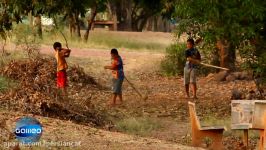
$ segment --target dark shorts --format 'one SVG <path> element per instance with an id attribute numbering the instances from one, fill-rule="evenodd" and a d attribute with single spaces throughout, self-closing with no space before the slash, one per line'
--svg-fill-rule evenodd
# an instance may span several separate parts
<path id="1" fill-rule="evenodd" d="M 112 83 L 112 88 L 113 94 L 122 94 L 122 89 L 123 79 L 117 79 L 113 78 L 112 81 L 113 85 Z"/>
<path id="2" fill-rule="evenodd" d="M 62 71 L 57 72 L 57 87 L 60 88 L 65 88 L 67 85 L 67 75 L 65 70 L 60 70 Z"/>

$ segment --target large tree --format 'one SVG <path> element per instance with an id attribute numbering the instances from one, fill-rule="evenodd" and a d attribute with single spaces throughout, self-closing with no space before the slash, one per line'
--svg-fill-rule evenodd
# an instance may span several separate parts
<path id="1" fill-rule="evenodd" d="M 20 1 L 16 3 L 15 2 L 14 0 L 4 0 L 0 2 L 0 33 L 2 38 L 5 39 L 6 39 L 6 31 L 10 30 L 12 29 L 12 25 L 13 21 L 16 21 L 17 23 L 21 21 L 21 19 L 20 15 L 27 11 L 27 9 L 26 5 L 28 1 Z"/>
<path id="2" fill-rule="evenodd" d="M 188 0 L 178 0 L 176 6 L 175 14 L 174 17 L 178 18 L 179 22 L 177 28 L 177 33 L 180 35 L 185 32 L 189 33 L 193 37 L 200 37 L 204 39 L 208 43 L 216 43 L 217 47 L 220 51 L 220 65 L 223 67 L 228 67 L 232 69 L 234 68 L 235 56 L 236 49 L 240 46 L 243 41 L 253 39 L 257 37 L 265 28 L 265 21 L 266 15 L 265 11 L 266 7 L 266 1 L 262 0 L 240 0 L 242 1 L 235 0 L 225 1 L 201 0 L 194 1 Z"/>
<path id="3" fill-rule="evenodd" d="M 116 10 L 116 14 L 119 22 L 118 26 L 120 30 L 135 31 L 142 31 L 146 24 L 149 19 L 155 16 L 159 16 L 163 14 L 165 17 L 165 14 L 169 13 L 170 7 L 169 8 L 170 4 L 175 0 L 151 0 L 153 1 L 147 0 L 115 0 L 111 2 L 114 3 Z M 174 5 L 171 5 L 172 9 L 173 8 L 172 6 Z"/>

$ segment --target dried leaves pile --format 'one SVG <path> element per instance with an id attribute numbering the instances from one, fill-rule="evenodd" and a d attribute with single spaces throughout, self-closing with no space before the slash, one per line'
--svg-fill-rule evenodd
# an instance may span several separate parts
<path id="1" fill-rule="evenodd" d="M 70 67 L 67 71 L 69 84 L 68 91 L 69 94 L 67 98 L 61 96 L 58 93 L 56 86 L 56 61 L 52 58 L 35 58 L 37 59 L 28 60 L 12 61 L 3 68 L 1 68 L 1 73 L 5 76 L 17 81 L 17 87 L 1 95 L 0 96 L 0 100 L 1 106 L 6 106 L 7 108 L 35 114 L 54 117 L 58 117 L 62 119 L 72 120 L 80 123 L 93 124 L 91 125 L 101 126 L 105 125 L 107 122 L 104 116 L 95 107 L 91 102 L 91 98 L 90 91 L 101 91 L 101 86 L 95 81 L 93 77 L 87 75 L 81 67 L 77 66 Z"/>

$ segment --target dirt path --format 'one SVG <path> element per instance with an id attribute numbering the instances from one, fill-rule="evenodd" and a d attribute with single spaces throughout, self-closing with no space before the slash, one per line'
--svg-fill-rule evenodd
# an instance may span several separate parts
<path id="1" fill-rule="evenodd" d="M 159 74 L 158 72 L 160 60 L 164 57 L 165 54 L 148 52 L 133 52 L 121 50 L 119 54 L 124 58 L 125 70 L 127 76 L 143 94 L 148 94 L 148 100 L 144 101 L 137 95 L 127 82 L 124 83 L 124 103 L 118 107 L 107 109 L 115 118 L 122 119 L 129 117 L 143 117 L 156 118 L 162 125 L 161 129 L 153 131 L 146 136 L 150 137 L 171 143 L 170 146 L 175 146 L 175 143 L 190 144 L 190 126 L 189 128 L 187 101 L 194 101 L 196 104 L 197 115 L 204 121 L 207 117 L 213 117 L 212 122 L 206 125 L 215 125 L 217 121 L 221 122 L 230 120 L 230 98 L 232 89 L 254 89 L 254 83 L 249 81 L 221 82 L 217 82 L 211 81 L 206 78 L 199 78 L 198 87 L 199 87 L 198 94 L 199 99 L 195 101 L 191 99 L 184 99 L 184 90 L 182 77 L 166 77 Z M 77 64 L 81 66 L 94 77 L 103 85 L 110 86 L 110 72 L 103 69 L 103 66 L 110 63 L 110 59 L 109 50 L 95 49 L 73 49 L 69 62 L 73 64 Z M 87 136 L 78 131 L 79 129 L 61 130 L 62 134 L 53 134 L 57 138 L 64 138 L 68 139 L 68 132 L 77 132 L 81 135 L 84 135 L 84 139 L 93 143 L 92 145 L 97 145 L 96 148 L 103 149 L 101 146 L 109 145 L 114 149 L 145 149 L 147 145 L 154 145 L 149 142 L 142 144 L 146 139 L 133 136 L 128 136 L 120 133 L 103 131 L 100 132 L 105 134 L 96 133 L 99 137 Z M 95 95 L 93 95 L 92 104 L 105 108 L 110 97 L 110 93 L 97 91 Z M 45 54 L 53 55 L 53 51 L 50 46 L 41 46 L 41 52 Z M 237 148 L 231 141 L 226 139 L 225 143 L 227 148 L 231 150 Z M 48 122 L 52 125 L 45 125 L 49 128 L 57 128 L 53 121 L 45 121 L 43 122 Z M 56 123 L 60 126 L 67 126 L 68 123 L 72 126 L 70 122 L 63 122 L 61 123 Z M 89 127 L 75 125 L 79 128 L 86 128 L 90 131 Z M 132 140 L 137 142 L 133 144 L 129 144 Z M 48 139 L 54 137 L 46 135 Z M 147 147 L 147 149 L 154 149 L 154 147 Z M 233 142 L 238 141 L 233 138 Z M 162 147 L 162 149 L 167 149 L 167 147 Z M 114 138 L 109 137 L 113 134 Z M 138 138 L 143 140 L 138 141 Z M 117 138 L 121 136 L 123 138 Z M 130 142 L 125 142 L 125 140 Z"/>
<path id="2" fill-rule="evenodd" d="M 139 137 L 115 132 L 111 132 L 82 125 L 78 125 L 69 121 L 64 121 L 56 119 L 43 117 L 39 116 L 33 116 L 36 118 L 41 122 L 44 130 L 41 140 L 42 144 L 40 145 L 38 149 L 48 149 L 43 146 L 49 146 L 45 142 L 49 143 L 62 141 L 67 142 L 74 142 L 73 147 L 56 147 L 50 146 L 50 148 L 55 149 L 60 149 L 91 150 L 100 150 L 104 149 L 113 150 L 134 150 L 138 149 L 147 150 L 162 150 L 160 149 L 169 150 L 200 150 L 200 148 L 194 148 L 174 143 L 156 139 L 150 138 L 143 138 Z M 23 116 L 32 116 L 31 114 L 26 114 L 5 112 L 1 111 L 0 114 L 1 121 L 1 125 L 6 124 L 9 131 L 11 131 L 15 125 L 16 119 Z M 0 148 L 6 149 L 5 145 L 1 143 Z M 2 128 L 0 133 L 5 133 Z M 10 145 L 13 142 L 9 141 Z"/>
<path id="3" fill-rule="evenodd" d="M 119 50 L 119 53 L 123 59 L 125 67 L 125 71 L 128 71 L 139 70 L 146 67 L 149 67 L 154 64 L 155 61 L 158 61 L 163 58 L 164 54 L 162 53 L 147 52 L 141 51 L 142 52 L 133 51 Z M 109 64 L 110 62 L 110 50 L 108 49 L 87 49 L 73 48 L 71 53 L 71 57 L 74 57 L 82 59 L 90 59 L 93 61 L 99 61 L 103 64 Z M 54 52 L 51 46 L 42 45 L 41 48 L 41 53 L 52 55 L 54 54 Z M 97 68 L 100 69 L 102 68 Z"/>
<path id="4" fill-rule="evenodd" d="M 149 94 L 149 99 L 147 102 L 143 102 L 136 94 L 126 81 L 124 84 L 124 97 L 125 103 L 114 112 L 128 114 L 133 116 L 147 116 L 154 118 L 160 118 L 163 127 L 159 131 L 155 131 L 149 134 L 150 137 L 168 141 L 189 144 L 189 140 L 187 136 L 189 133 L 189 129 L 187 120 L 187 116 L 183 110 L 186 101 L 175 99 L 181 94 L 176 91 L 172 92 L 175 89 L 180 85 L 181 79 L 167 80 L 156 75 L 159 68 L 160 61 L 165 55 L 161 53 L 147 52 L 118 51 L 123 58 L 125 66 L 124 67 L 128 77 L 135 85 L 138 88 L 144 93 Z M 71 55 L 81 59 L 88 59 L 91 61 L 96 61 L 99 63 L 89 63 L 96 67 L 88 70 L 93 73 L 97 73 L 94 76 L 102 79 L 100 80 L 106 79 L 104 84 L 109 85 L 110 76 L 109 72 L 97 67 L 110 63 L 110 50 L 94 49 L 74 49 Z M 99 95 L 98 100 L 94 101 L 96 105 L 105 105 L 107 100 L 110 99 L 104 95 Z M 42 46 L 41 53 L 53 54 L 53 51 L 49 51 L 47 46 Z M 83 62 L 78 62 L 78 64 L 83 64 Z M 181 112 L 183 115 L 177 115 Z M 82 67 L 86 68 L 86 64 Z M 182 106 L 180 107 L 180 102 Z"/>

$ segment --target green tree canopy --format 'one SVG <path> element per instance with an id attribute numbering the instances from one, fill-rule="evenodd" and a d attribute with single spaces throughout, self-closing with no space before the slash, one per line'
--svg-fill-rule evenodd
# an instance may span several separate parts
<path id="1" fill-rule="evenodd" d="M 266 13 L 266 1 L 262 0 L 244 0 L 240 1 L 236 0 L 227 0 L 222 2 L 215 0 L 199 0 L 195 1 L 179 0 L 176 6 L 176 11 L 175 16 L 182 19 L 180 23 L 178 33 L 189 32 L 193 35 L 202 37 L 208 41 L 215 41 L 218 39 L 225 38 L 230 41 L 238 43 L 246 39 L 254 38 L 263 28 L 265 23 Z"/>
<path id="2" fill-rule="evenodd" d="M 243 42 L 252 40 L 259 41 L 265 37 L 266 19 L 266 1 L 262 0 L 227 0 L 223 1 L 213 0 L 177 0 L 176 3 L 175 12 L 173 16 L 179 20 L 177 27 L 176 33 L 180 36 L 184 32 L 188 33 L 192 37 L 198 37 L 203 38 L 205 42 L 210 43 L 215 43 L 221 41 L 228 44 L 230 48 L 229 52 L 230 56 L 235 54 L 235 49 L 240 47 Z"/>

